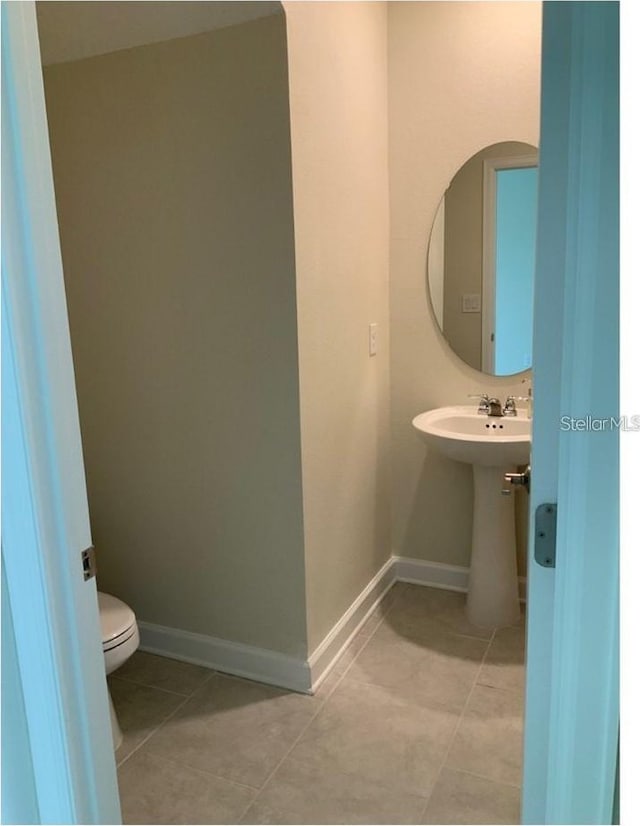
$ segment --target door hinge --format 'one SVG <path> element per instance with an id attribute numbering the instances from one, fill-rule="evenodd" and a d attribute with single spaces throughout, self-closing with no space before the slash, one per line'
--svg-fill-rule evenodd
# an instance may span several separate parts
<path id="1" fill-rule="evenodd" d="M 95 547 L 90 546 L 81 552 L 81 557 L 84 580 L 86 581 L 96 576 L 97 570 Z"/>
<path id="2" fill-rule="evenodd" d="M 555 568 L 556 560 L 556 539 L 557 507 L 557 503 L 543 503 L 536 508 L 535 521 L 534 558 L 539 565 L 549 568 Z"/>

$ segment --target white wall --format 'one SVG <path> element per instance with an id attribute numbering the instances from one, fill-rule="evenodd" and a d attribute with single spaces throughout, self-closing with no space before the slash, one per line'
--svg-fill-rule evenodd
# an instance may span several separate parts
<path id="1" fill-rule="evenodd" d="M 307 605 L 309 646 L 312 651 L 390 555 L 388 259 L 387 28 L 385 3 L 293 3 L 284 3 L 287 20 L 295 218 Z M 368 323 L 379 323 L 379 355 L 368 357 Z"/>
<path id="2" fill-rule="evenodd" d="M 541 19 L 540 2 L 393 2 L 389 4 L 389 116 L 391 225 L 391 400 L 393 463 L 393 546 L 396 554 L 458 565 L 468 565 L 471 533 L 472 487 L 470 468 L 449 461 L 424 447 L 412 430 L 411 419 L 419 412 L 442 405 L 468 402 L 467 393 L 487 392 L 503 397 L 509 393 L 522 394 L 520 379 L 493 379 L 466 366 L 445 344 L 429 309 L 426 287 L 426 256 L 430 229 L 443 192 L 459 167 L 482 147 L 505 140 L 523 141 L 538 146 Z"/>
<path id="3" fill-rule="evenodd" d="M 48 67 L 45 80 L 55 182 L 94 541 L 98 551 L 98 586 L 128 601 L 140 620 L 305 657 L 306 633 L 292 192 L 285 21 L 282 14 L 230 28 Z"/>

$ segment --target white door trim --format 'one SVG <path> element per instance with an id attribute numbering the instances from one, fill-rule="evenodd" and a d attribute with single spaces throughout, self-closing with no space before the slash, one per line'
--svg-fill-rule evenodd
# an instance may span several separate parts
<path id="1" fill-rule="evenodd" d="M 36 795 L 40 823 L 119 823 L 120 815 L 95 586 L 95 581 L 84 582 L 79 552 L 91 543 L 76 398 L 63 281 L 34 2 L 2 3 L 2 348 L 3 352 L 2 555 L 14 637 L 18 673 L 13 674 L 22 693 Z"/>
<path id="2" fill-rule="evenodd" d="M 496 174 L 498 170 L 536 167 L 538 163 L 538 152 L 531 152 L 516 156 L 498 156 L 483 159 L 483 206 L 482 277 L 482 371 L 488 373 L 495 374 L 495 279 L 496 257 L 496 199 L 497 195 Z"/>
<path id="3" fill-rule="evenodd" d="M 619 576 L 618 519 L 618 434 L 613 428 L 603 432 L 565 431 L 561 417 L 618 417 L 619 201 L 618 3 L 543 3 L 542 109 L 534 325 L 534 390 L 536 398 L 533 434 L 530 536 L 535 536 L 533 512 L 543 502 L 558 502 L 556 569 L 542 568 L 529 554 L 526 707 L 525 721 L 522 823 L 611 823 L 616 773 L 619 708 L 618 643 Z"/>

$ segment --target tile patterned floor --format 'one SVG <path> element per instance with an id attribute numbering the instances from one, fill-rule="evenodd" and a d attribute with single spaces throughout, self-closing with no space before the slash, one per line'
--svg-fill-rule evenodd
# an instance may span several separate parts
<path id="1" fill-rule="evenodd" d="M 314 698 L 213 672 L 207 669 L 140 652 L 108 680 L 125 739 L 116 756 L 124 824 L 518 824 L 519 815 L 524 675 L 524 623 L 495 631 L 473 627 L 465 619 L 463 594 L 397 583 L 363 627 Z"/>

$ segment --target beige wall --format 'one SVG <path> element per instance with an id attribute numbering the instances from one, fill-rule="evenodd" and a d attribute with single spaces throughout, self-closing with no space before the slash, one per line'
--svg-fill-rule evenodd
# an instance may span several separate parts
<path id="1" fill-rule="evenodd" d="M 288 37 L 295 217 L 307 599 L 310 650 L 312 651 L 390 555 L 388 261 L 388 187 L 386 11 L 385 3 L 285 3 Z M 368 323 L 379 324 L 379 352 L 374 358 L 368 355 Z"/>
<path id="2" fill-rule="evenodd" d="M 468 563 L 472 495 L 470 470 L 425 450 L 409 424 L 416 412 L 466 400 L 467 393 L 485 391 L 502 395 L 523 389 L 515 380 L 486 378 L 462 363 L 444 343 L 429 310 L 425 272 L 429 231 L 439 200 L 457 168 L 482 146 L 507 139 L 537 144 L 540 3 L 528 3 L 285 2 L 287 60 L 283 16 L 49 68 L 45 75 L 94 537 L 100 552 L 100 586 L 131 602 L 141 619 L 302 656 L 311 653 L 393 551 L 402 555 L 464 565 Z M 368 354 L 368 326 L 379 324 L 379 355 Z"/>
<path id="3" fill-rule="evenodd" d="M 482 147 L 508 139 L 538 145 L 540 62 L 541 3 L 534 2 L 395 2 L 389 4 L 389 113 L 391 233 L 391 404 L 393 459 L 393 548 L 400 555 L 459 565 L 468 565 L 471 533 L 472 487 L 470 468 L 443 458 L 423 446 L 411 428 L 411 419 L 421 411 L 447 404 L 467 403 L 467 393 L 487 392 L 503 397 L 509 393 L 521 394 L 520 378 L 492 378 L 465 365 L 444 342 L 430 309 L 426 289 L 425 268 L 429 231 L 441 197 L 457 169 Z"/>
<path id="4" fill-rule="evenodd" d="M 50 67 L 44 73 L 94 542 L 98 549 L 98 586 L 128 601 L 142 620 L 304 656 L 306 639 L 294 252 L 285 21 L 281 15 L 217 31 Z"/>
<path id="5" fill-rule="evenodd" d="M 46 65 L 74 60 L 188 36 L 226 27 L 281 12 L 280 2 L 241 0 L 155 0 L 55 0 L 44 0 L 36 3 L 42 63 Z"/>

